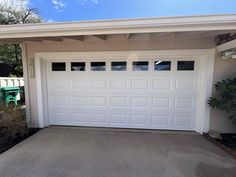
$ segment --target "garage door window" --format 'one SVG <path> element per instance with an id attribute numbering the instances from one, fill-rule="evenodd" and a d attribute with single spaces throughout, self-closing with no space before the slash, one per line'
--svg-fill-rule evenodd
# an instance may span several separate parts
<path id="1" fill-rule="evenodd" d="M 157 71 L 170 71 L 171 69 L 171 61 L 155 61 L 154 64 L 154 69 Z"/>
<path id="2" fill-rule="evenodd" d="M 52 71 L 65 71 L 66 69 L 66 63 L 64 62 L 53 62 L 52 65 Z"/>
<path id="3" fill-rule="evenodd" d="M 71 71 L 85 71 L 85 62 L 71 62 Z"/>
<path id="4" fill-rule="evenodd" d="M 133 63 L 133 71 L 148 71 L 148 66 L 149 68 L 148 61 L 136 61 L 134 62 Z"/>
<path id="5" fill-rule="evenodd" d="M 91 62 L 91 71 L 105 71 L 106 69 L 106 63 L 104 62 Z"/>
<path id="6" fill-rule="evenodd" d="M 114 71 L 126 71 L 127 69 L 127 62 L 111 62 L 111 70 Z"/>
<path id="7" fill-rule="evenodd" d="M 194 61 L 178 61 L 177 64 L 177 70 L 182 71 L 193 71 L 194 69 Z"/>

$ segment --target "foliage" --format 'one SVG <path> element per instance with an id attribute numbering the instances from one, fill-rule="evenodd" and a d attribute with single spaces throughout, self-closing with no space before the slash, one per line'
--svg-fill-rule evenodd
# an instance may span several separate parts
<path id="1" fill-rule="evenodd" d="M 231 116 L 228 118 L 232 120 L 233 124 L 236 124 L 236 78 L 232 78 L 234 79 L 229 79 L 218 82 L 215 84 L 215 88 L 218 94 L 217 97 L 211 97 L 208 102 L 209 106 L 211 107 L 227 113 Z"/>
<path id="2" fill-rule="evenodd" d="M 24 24 L 33 23 L 38 23 L 42 21 L 42 19 L 38 14 L 38 10 L 29 6 L 29 1 L 27 0 L 0 0 L 0 25 Z M 16 65 L 16 67 L 14 71 L 13 71 L 11 75 L 14 76 L 20 77 L 23 75 L 22 66 L 22 61 L 21 50 L 19 44 L 1 43 L 0 44 L 0 61 Z"/>
<path id="3" fill-rule="evenodd" d="M 14 70 L 13 70 L 11 74 L 12 76 L 21 77 L 23 76 L 23 72 L 22 63 L 21 58 L 22 60 L 21 54 L 21 50 L 19 45 L 17 44 L 0 44 L 0 61 L 7 63 L 12 64 L 16 66 Z"/>
<path id="4" fill-rule="evenodd" d="M 15 135 L 20 132 L 24 134 L 27 127 L 25 119 L 25 110 L 20 108 L 21 107 L 15 107 L 11 106 L 7 107 L 4 105 L 0 105 L 0 133 L 1 137 L 5 137 L 9 135 L 9 137 L 13 137 L 13 135 Z"/>
<path id="5" fill-rule="evenodd" d="M 0 104 L 0 154 L 18 143 L 23 140 L 40 130 L 38 129 L 28 128 L 27 129 L 25 108 L 21 106 L 16 107 L 12 105 L 8 107 L 2 104 Z"/>

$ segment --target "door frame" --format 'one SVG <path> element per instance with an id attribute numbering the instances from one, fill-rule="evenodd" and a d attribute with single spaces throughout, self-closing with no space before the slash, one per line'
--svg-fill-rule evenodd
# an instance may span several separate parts
<path id="1" fill-rule="evenodd" d="M 211 95 L 212 91 L 213 78 L 214 66 L 214 61 L 215 49 L 189 49 L 187 50 L 156 50 L 134 51 L 110 51 L 88 52 L 40 52 L 35 54 L 35 73 L 36 83 L 37 99 L 38 117 L 38 121 L 39 127 L 43 128 L 49 126 L 49 118 L 47 90 L 47 75 L 46 66 L 47 60 L 51 60 L 56 59 L 56 60 L 75 59 L 82 58 L 84 59 L 101 58 L 117 59 L 122 58 L 132 59 L 147 58 L 174 58 L 192 58 L 200 60 L 199 65 L 198 97 L 197 101 L 196 116 L 196 120 L 195 131 L 201 133 L 209 131 L 210 115 L 210 109 L 206 102 Z"/>

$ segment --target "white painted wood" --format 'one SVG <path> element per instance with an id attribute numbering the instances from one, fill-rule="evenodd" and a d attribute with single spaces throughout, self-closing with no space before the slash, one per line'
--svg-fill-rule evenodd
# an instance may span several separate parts
<path id="1" fill-rule="evenodd" d="M 36 79 L 40 79 L 37 83 L 37 87 L 40 87 L 38 94 L 40 109 L 43 113 L 39 113 L 40 121 L 42 126 L 46 126 L 51 124 L 70 125 L 134 128 L 185 130 L 194 130 L 201 133 L 209 129 L 209 124 L 207 125 L 209 118 L 209 114 L 206 101 L 210 91 L 213 71 L 211 66 L 209 71 L 202 71 L 202 69 L 207 70 L 207 64 L 212 64 L 212 56 L 213 50 L 183 50 L 181 51 L 156 51 L 102 52 L 46 53 L 36 53 L 36 59 L 42 58 L 42 60 L 46 61 L 48 74 L 46 74 L 47 79 L 48 92 L 42 89 L 42 78 L 43 73 L 38 72 Z M 134 72 L 130 70 L 131 61 L 139 60 L 143 60 L 144 58 L 152 63 L 157 58 L 172 60 L 172 71 L 168 73 L 164 72 L 157 73 L 151 69 L 147 72 Z M 129 70 L 126 72 L 111 72 L 109 67 L 107 72 L 93 72 L 89 71 L 89 62 L 97 59 L 102 60 L 102 57 L 106 61 L 108 66 L 111 60 L 127 59 Z M 69 62 L 73 60 L 86 60 L 87 67 L 87 71 L 83 73 L 63 72 L 50 72 L 50 63 L 52 58 L 56 61 L 67 61 L 67 69 L 69 69 Z M 195 60 L 197 69 L 193 72 L 183 72 L 175 71 L 176 61 L 181 60 Z M 47 92 L 49 109 L 45 108 L 39 97 L 42 97 Z M 43 120 L 50 120 L 46 125 Z"/>
<path id="2" fill-rule="evenodd" d="M 42 64 L 43 66 L 42 60 L 43 59 L 39 58 L 35 60 L 35 74 L 37 89 L 37 99 L 39 103 L 43 103 L 38 105 L 38 111 L 39 127 L 42 128 L 43 128 L 45 124 L 44 113 L 44 109 L 43 105 L 45 104 L 43 98 L 44 98 L 44 94 L 43 90 L 44 86 L 44 83 L 42 79 L 43 77 L 42 72 L 43 74 Z"/>
<path id="3" fill-rule="evenodd" d="M 0 39 L 28 38 L 37 37 L 46 37 L 48 36 L 53 37 L 64 36 L 87 35 L 96 35 L 117 34 L 140 33 L 156 33 L 175 32 L 198 31 L 206 31 L 229 30 L 235 30 L 236 26 L 236 14 L 226 14 L 224 15 L 212 15 L 172 17 L 152 18 L 134 19 L 114 20 L 92 21 L 77 22 L 55 23 L 38 24 L 16 25 L 8 25 L 0 27 Z"/>
<path id="4" fill-rule="evenodd" d="M 28 44 L 23 43 L 21 44 L 20 45 L 22 52 L 22 59 L 23 69 L 24 85 L 25 97 L 26 113 L 26 120 L 27 124 L 29 127 L 32 126 L 31 116 L 31 112 L 30 108 L 31 108 L 30 104 L 29 83 L 28 71 L 27 58 L 27 54 L 26 45 Z"/>
<path id="5" fill-rule="evenodd" d="M 24 86 L 24 78 L 7 77 L 0 77 L 0 87 L 13 86 Z"/>
<path id="6" fill-rule="evenodd" d="M 218 52 L 221 52 L 232 49 L 236 49 L 236 39 L 233 40 L 228 42 L 227 42 L 218 46 L 217 47 Z"/>
<path id="7" fill-rule="evenodd" d="M 195 58 L 196 65 L 195 71 L 188 72 L 174 71 L 146 71 L 133 71 L 129 66 L 128 71 L 115 72 L 108 70 L 104 72 L 100 71 L 90 71 L 88 67 L 86 73 L 66 71 L 67 72 L 51 72 L 51 60 L 49 60 L 47 68 L 49 109 L 49 120 L 51 125 L 68 125 L 113 127 L 130 128 L 166 129 L 179 130 L 194 130 L 195 126 L 195 112 L 197 96 L 198 68 L 198 62 Z M 67 64 L 68 70 L 71 61 L 85 61 L 83 60 L 64 60 Z M 104 60 L 108 66 L 112 60 Z M 128 60 L 121 59 L 121 61 L 131 62 L 136 60 Z M 145 60 L 154 63 L 155 59 Z M 177 62 L 177 59 L 171 59 L 172 63 Z M 97 60 L 102 62 L 102 59 Z M 92 61 L 84 60 L 90 62 Z"/>

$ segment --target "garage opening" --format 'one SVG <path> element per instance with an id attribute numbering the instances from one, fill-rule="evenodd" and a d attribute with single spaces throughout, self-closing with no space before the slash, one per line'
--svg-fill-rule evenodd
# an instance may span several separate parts
<path id="1" fill-rule="evenodd" d="M 99 58 L 85 59 L 81 58 L 68 60 L 67 58 L 58 60 L 47 60 L 46 65 L 46 71 L 49 123 L 51 125 L 91 126 L 98 127 L 138 128 L 149 129 L 184 130 L 195 130 L 196 120 L 196 116 L 199 82 L 199 59 L 193 58 L 155 58 L 149 59 L 145 58 L 133 59 L 118 58 L 114 59 L 105 58 L 103 59 Z"/>

